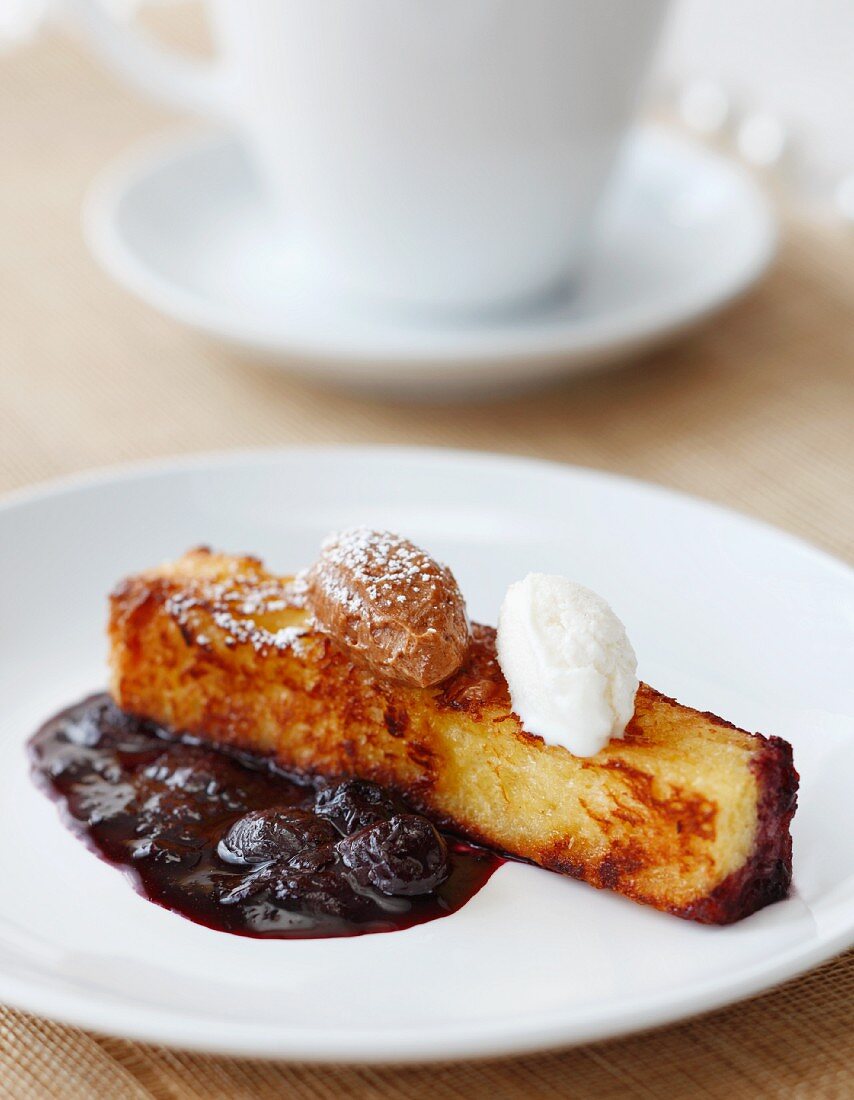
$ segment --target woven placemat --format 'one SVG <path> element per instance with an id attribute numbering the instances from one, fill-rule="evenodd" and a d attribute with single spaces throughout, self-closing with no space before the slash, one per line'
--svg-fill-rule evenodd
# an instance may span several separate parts
<path id="1" fill-rule="evenodd" d="M 97 270 L 81 243 L 78 214 L 85 187 L 105 161 L 168 120 L 123 92 L 66 41 L 55 38 L 0 58 L 0 491 L 95 465 L 209 448 L 313 442 L 386 442 L 460 446 L 543 456 L 631 474 L 729 504 L 794 531 L 850 560 L 854 557 L 854 246 L 850 239 L 788 218 L 780 260 L 758 291 L 678 344 L 628 368 L 500 403 L 410 406 L 342 395 L 274 374 L 181 328 L 130 299 Z M 854 962 L 852 953 L 761 998 L 657 1033 L 567 1052 L 496 1063 L 409 1069 L 329 1069 L 210 1058 L 95 1036 L 0 1009 L 0 1097 L 28 1098 L 355 1097 L 559 1097 L 851 1097 L 854 1093 Z"/>

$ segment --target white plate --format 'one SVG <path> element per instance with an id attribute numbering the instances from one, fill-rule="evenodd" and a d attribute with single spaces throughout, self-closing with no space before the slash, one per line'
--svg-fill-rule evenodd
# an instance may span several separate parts
<path id="1" fill-rule="evenodd" d="M 204 332 L 266 356 L 285 367 L 326 381 L 404 391 L 494 390 L 593 368 L 648 348 L 701 319 L 752 284 L 764 270 L 774 249 L 775 230 L 768 206 L 749 177 L 735 165 L 694 144 L 648 127 L 637 132 L 626 151 L 623 165 L 603 215 L 597 246 L 587 276 L 578 293 L 534 312 L 479 322 L 418 322 L 324 300 L 295 279 L 254 176 L 237 139 L 223 133 L 150 142 L 110 170 L 94 185 L 84 217 L 90 245 L 109 273 L 155 308 Z"/>
<path id="2" fill-rule="evenodd" d="M 0 509 L 0 668 L 4 677 L 0 721 L 0 998 L 23 1008 L 114 1034 L 208 1050 L 309 1060 L 412 1060 L 502 1054 L 607 1037 L 683 1017 L 761 990 L 826 958 L 854 941 L 854 836 L 850 824 L 854 729 L 852 645 L 854 578 L 848 568 L 784 534 L 724 510 L 659 489 L 587 471 L 518 459 L 413 450 L 326 449 L 221 455 L 80 479 L 13 498 Z M 507 583 L 533 569 L 566 572 L 605 594 L 628 625 L 645 679 L 686 702 L 792 741 L 803 788 L 794 827 L 796 888 L 793 897 L 729 928 L 698 927 L 532 866 L 507 864 L 458 914 L 407 931 L 336 941 L 256 941 L 207 930 L 141 899 L 118 871 L 100 861 L 60 825 L 55 806 L 29 782 L 23 743 L 41 720 L 58 707 L 103 684 L 105 595 L 117 578 L 201 543 L 263 555 L 278 570 L 306 563 L 329 528 L 358 522 L 386 525 L 407 533 L 452 564 L 476 618 L 493 621 Z"/>

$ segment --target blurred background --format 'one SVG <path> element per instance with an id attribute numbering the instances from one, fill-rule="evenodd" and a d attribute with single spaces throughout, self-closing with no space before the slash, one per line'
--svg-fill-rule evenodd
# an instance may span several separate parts
<path id="1" fill-rule="evenodd" d="M 670 12 L 642 113 L 675 135 L 714 151 L 747 172 L 767 196 L 780 227 L 780 249 L 766 275 L 733 305 L 653 351 L 631 355 L 609 372 L 580 374 L 507 396 L 481 389 L 464 401 L 437 386 L 415 403 L 388 392 L 355 392 L 314 380 L 310 361 L 298 377 L 176 322 L 117 285 L 88 253 L 80 226 L 81 206 L 94 178 L 138 140 L 165 131 L 193 132 L 201 123 L 148 102 L 95 61 L 64 5 L 46 0 L 5 0 L 0 7 L 0 127 L 3 171 L 0 175 L 0 490 L 89 467 L 193 450 L 306 442 L 422 443 L 539 455 L 625 473 L 684 489 L 769 519 L 849 558 L 854 540 L 852 268 L 854 212 L 854 22 L 848 0 L 742 0 L 737 4 L 682 0 Z M 105 0 L 121 19 L 133 19 L 182 52 L 205 54 L 210 46 L 199 4 Z"/>
<path id="2" fill-rule="evenodd" d="M 676 107 L 684 123 L 705 134 L 728 130 L 741 154 L 754 164 L 772 164 L 818 215 L 823 204 L 837 207 L 833 212 L 854 222 L 854 130 L 851 105 L 854 100 L 854 21 L 849 0 L 822 0 L 806 5 L 795 0 L 745 0 L 736 5 L 722 5 L 711 0 L 678 0 L 672 11 L 659 52 L 652 88 L 654 102 Z M 103 0 L 103 6 L 125 21 L 138 16 L 192 48 L 204 49 L 205 32 L 199 0 Z M 0 43 L 6 51 L 28 42 L 38 33 L 64 27 L 74 33 L 74 20 L 64 12 L 62 0 L 5 0 L 0 10 Z M 156 12 L 169 7 L 185 9 L 180 13 Z"/>

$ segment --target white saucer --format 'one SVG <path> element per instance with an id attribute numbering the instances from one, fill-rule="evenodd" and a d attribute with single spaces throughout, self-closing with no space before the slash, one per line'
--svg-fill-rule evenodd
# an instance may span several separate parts
<path id="1" fill-rule="evenodd" d="M 320 1061 L 397 1061 L 504 1055 L 611 1037 L 715 1008 L 778 983 L 854 943 L 854 831 L 850 828 L 851 776 L 854 769 L 854 701 L 851 682 L 854 573 L 790 536 L 702 501 L 596 472 L 514 458 L 415 449 L 327 448 L 199 456 L 88 476 L 28 491 L 0 503 L 0 656 L 0 835 L 5 839 L 0 887 L 0 1001 L 106 1033 L 211 1051 Z M 47 715 L 105 684 L 105 596 L 118 579 L 202 543 L 263 556 L 274 570 L 287 571 L 308 563 L 328 530 L 358 522 L 402 530 L 453 566 L 475 620 L 494 621 L 507 584 L 533 569 L 567 573 L 604 594 L 627 624 L 644 680 L 694 706 L 791 741 L 802 784 L 794 823 L 793 896 L 726 928 L 695 925 L 533 866 L 508 862 L 460 912 L 401 932 L 334 940 L 260 940 L 214 932 L 140 898 L 117 870 L 96 858 L 61 823 L 56 808 L 29 780 L 24 742 Z"/>
<path id="2" fill-rule="evenodd" d="M 484 322 L 413 322 L 322 300 L 297 282 L 272 243 L 271 218 L 237 138 L 220 133 L 151 142 L 109 170 L 95 185 L 86 204 L 85 223 L 91 248 L 107 270 L 134 293 L 168 315 L 247 350 L 264 354 L 289 369 L 331 381 L 401 390 L 440 388 L 482 389 L 528 382 L 589 369 L 644 350 L 703 318 L 752 284 L 766 267 L 774 251 L 775 228 L 768 204 L 744 171 L 707 150 L 656 129 L 641 129 L 630 144 L 602 223 L 599 245 L 584 284 L 576 295 L 532 313 Z"/>

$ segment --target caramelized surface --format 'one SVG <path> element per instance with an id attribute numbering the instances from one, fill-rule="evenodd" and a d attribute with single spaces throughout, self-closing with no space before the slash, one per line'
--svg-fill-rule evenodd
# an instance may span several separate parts
<path id="1" fill-rule="evenodd" d="M 797 780 L 788 743 L 741 731 L 714 716 L 685 708 L 642 684 L 624 741 L 614 741 L 595 757 L 581 760 L 521 729 L 496 660 L 493 629 L 475 625 L 470 656 L 458 673 L 435 689 L 394 685 L 353 664 L 330 640 L 308 629 L 295 585 L 267 573 L 256 559 L 228 557 L 197 549 L 172 565 L 126 580 L 112 595 L 110 629 L 113 696 L 121 707 L 175 729 L 272 756 L 286 769 L 322 776 L 356 775 L 398 790 L 412 804 L 471 839 L 686 917 L 717 924 L 735 920 L 787 894 L 791 871 L 790 817 L 794 811 Z"/>

